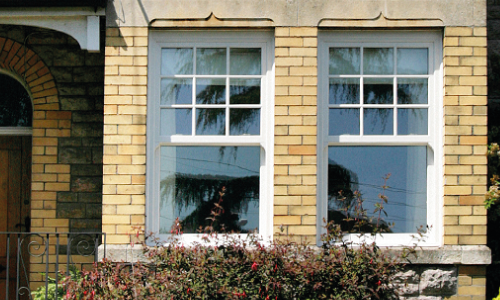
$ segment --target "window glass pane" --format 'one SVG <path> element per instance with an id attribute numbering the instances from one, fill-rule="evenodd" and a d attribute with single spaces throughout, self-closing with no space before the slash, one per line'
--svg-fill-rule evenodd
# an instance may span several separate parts
<path id="1" fill-rule="evenodd" d="M 161 109 L 161 130 L 160 134 L 164 136 L 171 135 L 192 135 L 192 109 Z"/>
<path id="2" fill-rule="evenodd" d="M 363 68 L 364 74 L 394 74 L 394 52 L 393 48 L 364 48 L 363 61 Z"/>
<path id="3" fill-rule="evenodd" d="M 161 105 L 186 104 L 192 104 L 192 79 L 161 79 L 161 99 L 160 101 Z"/>
<path id="4" fill-rule="evenodd" d="M 428 114 L 427 109 L 398 109 L 398 135 L 428 135 Z"/>
<path id="5" fill-rule="evenodd" d="M 230 104 L 260 104 L 260 79 L 230 79 Z"/>
<path id="6" fill-rule="evenodd" d="M 230 109 L 230 135 L 260 135 L 260 109 Z"/>
<path id="7" fill-rule="evenodd" d="M 364 135 L 393 135 L 393 109 L 364 109 Z"/>
<path id="8" fill-rule="evenodd" d="M 198 78 L 196 81 L 196 104 L 224 104 L 226 96 L 226 82 L 224 78 L 209 79 L 205 78 Z"/>
<path id="9" fill-rule="evenodd" d="M 172 75 L 193 74 L 193 49 L 187 48 L 163 48 L 161 54 L 161 75 Z"/>
<path id="10" fill-rule="evenodd" d="M 226 48 L 198 48 L 196 54 L 196 74 L 205 75 L 221 75 L 226 74 Z"/>
<path id="11" fill-rule="evenodd" d="M 415 49 L 407 48 L 398 48 L 397 51 L 397 70 L 398 74 L 428 74 L 428 48 L 413 48 Z"/>
<path id="12" fill-rule="evenodd" d="M 398 92 L 398 104 L 428 104 L 428 80 L 425 78 L 398 78 Z"/>
<path id="13" fill-rule="evenodd" d="M 393 78 L 364 78 L 364 104 L 393 104 Z"/>
<path id="14" fill-rule="evenodd" d="M 360 100 L 360 78 L 331 78 L 329 81 L 329 104 L 359 104 Z"/>
<path id="15" fill-rule="evenodd" d="M 331 146 L 328 150 L 328 221 L 334 221 L 342 226 L 344 230 L 352 229 L 355 221 L 345 222 L 346 216 L 355 216 L 353 207 L 357 199 L 354 192 L 359 191 L 363 200 L 363 209 L 367 210 L 368 217 L 374 219 L 362 220 L 368 222 L 363 231 L 371 231 L 377 222 L 379 214 L 374 212 L 375 204 L 384 202 L 377 195 L 382 194 L 388 197 L 388 203 L 383 203 L 384 209 L 387 214 L 382 213 L 380 223 L 392 233 L 416 233 L 418 226 L 427 226 L 427 188 L 427 179 L 426 175 L 427 165 L 427 149 L 423 146 L 350 146 L 343 147 Z M 387 182 L 388 189 L 383 190 L 384 178 L 387 174 L 391 174 Z M 393 228 L 388 225 L 394 223 Z"/>
<path id="16" fill-rule="evenodd" d="M 183 233 L 196 233 L 200 226 L 203 227 L 213 225 L 216 232 L 220 232 L 222 224 L 226 230 L 245 233 L 259 228 L 259 191 L 260 169 L 260 147 L 252 147 L 178 146 L 161 146 L 160 179 L 160 234 L 169 234 L 174 221 L 178 217 L 181 221 Z M 211 212 L 217 204 L 223 209 L 215 224 L 206 219 L 211 216 Z M 221 199 L 219 193 L 225 187 L 225 195 Z"/>
<path id="17" fill-rule="evenodd" d="M 0 127 L 4 126 L 7 127 L 32 127 L 32 119 L 33 111 L 31 99 L 27 91 L 21 83 L 9 76 L 0 74 Z"/>
<path id="18" fill-rule="evenodd" d="M 329 74 L 335 75 L 339 75 L 341 74 L 345 75 L 354 74 L 360 74 L 360 48 L 330 48 L 329 51 L 330 58 L 329 61 Z"/>
<path id="19" fill-rule="evenodd" d="M 262 73 L 261 68 L 261 48 L 230 48 L 230 75 L 259 75 Z"/>
<path id="20" fill-rule="evenodd" d="M 329 135 L 340 135 L 344 134 L 353 135 L 360 135 L 360 109 L 329 109 Z"/>
<path id="21" fill-rule="evenodd" d="M 225 109 L 196 109 L 196 135 L 225 135 Z"/>

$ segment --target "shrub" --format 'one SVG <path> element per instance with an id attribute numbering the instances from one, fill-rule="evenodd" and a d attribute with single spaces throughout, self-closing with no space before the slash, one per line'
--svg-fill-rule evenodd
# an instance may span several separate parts
<path id="1" fill-rule="evenodd" d="M 65 286 L 69 279 L 73 284 L 78 283 L 82 280 L 81 272 L 74 266 L 70 266 L 69 271 L 69 276 L 65 277 L 59 273 L 57 273 L 58 279 L 57 290 L 56 294 L 56 282 L 55 278 L 47 277 L 48 286 L 44 285 L 39 287 L 34 291 L 31 294 L 33 300 L 56 300 L 63 299 L 65 292 Z M 45 277 L 46 273 L 40 273 Z"/>
<path id="2" fill-rule="evenodd" d="M 328 233 L 323 237 L 323 247 L 319 248 L 297 243 L 286 237 L 282 237 L 271 242 L 265 242 L 252 235 L 246 240 L 240 240 L 227 235 L 218 235 L 212 232 L 212 226 L 207 226 L 206 239 L 211 241 L 213 245 L 199 243 L 186 247 L 178 242 L 175 233 L 182 234 L 181 224 L 176 221 L 177 226 L 171 230 L 175 234 L 167 244 L 160 243 L 155 247 L 145 247 L 145 253 L 149 261 L 136 264 L 116 263 L 105 260 L 96 265 L 92 271 L 85 272 L 82 280 L 70 282 L 67 287 L 66 299 L 242 299 L 263 299 L 267 300 L 290 299 L 340 299 L 344 300 L 359 299 L 398 299 L 397 286 L 392 283 L 397 272 L 404 266 L 401 262 L 402 256 L 390 256 L 372 243 L 364 242 L 356 245 L 343 241 L 344 234 L 340 225 L 331 223 L 327 224 Z M 356 225 L 348 227 L 355 231 L 368 224 L 379 224 L 366 216 L 366 211 L 356 211 Z M 387 199 L 381 195 L 381 202 L 376 209 L 379 216 Z M 213 215 L 215 220 L 219 209 L 215 207 Z M 374 228 L 374 235 L 381 230 Z M 353 221 L 348 216 L 345 222 Z"/>

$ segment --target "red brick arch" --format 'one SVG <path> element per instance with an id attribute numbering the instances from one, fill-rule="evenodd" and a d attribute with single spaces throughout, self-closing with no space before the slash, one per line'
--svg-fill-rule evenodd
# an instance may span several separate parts
<path id="1" fill-rule="evenodd" d="M 44 111 L 60 109 L 58 98 L 58 93 L 54 79 L 49 69 L 36 53 L 17 42 L 7 38 L 0 38 L 0 68 L 11 72 L 17 75 L 24 80 L 32 96 L 35 111 L 43 110 Z"/>

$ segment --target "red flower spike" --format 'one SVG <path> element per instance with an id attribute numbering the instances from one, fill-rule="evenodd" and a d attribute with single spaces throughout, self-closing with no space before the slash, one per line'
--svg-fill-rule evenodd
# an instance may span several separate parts
<path id="1" fill-rule="evenodd" d="M 377 283 L 378 287 L 379 286 L 381 285 L 381 281 L 379 280 Z"/>
<path id="2" fill-rule="evenodd" d="M 254 262 L 251 267 L 251 268 L 253 271 L 257 271 L 257 268 L 258 266 L 256 262 Z"/>

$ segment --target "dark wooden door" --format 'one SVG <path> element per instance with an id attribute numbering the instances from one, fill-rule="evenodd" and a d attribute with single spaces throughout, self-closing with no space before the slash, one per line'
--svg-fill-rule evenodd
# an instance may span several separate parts
<path id="1" fill-rule="evenodd" d="M 29 231 L 29 224 L 31 179 L 31 136 L 0 136 L 0 232 L 8 232 Z M 6 299 L 6 288 L 7 276 L 9 276 L 9 295 L 8 299 L 15 299 L 17 278 L 21 278 L 20 285 L 22 286 L 27 284 L 26 279 L 29 274 L 29 258 L 25 250 L 21 252 L 21 256 L 24 260 L 24 266 L 17 274 L 17 249 L 18 235 L 12 235 L 8 244 L 6 234 L 0 234 L 0 299 Z M 9 274 L 6 273 L 7 261 L 9 261 Z M 7 259 L 7 250 L 9 253 L 9 259 Z M 20 297 L 21 300 L 27 297 Z"/>

